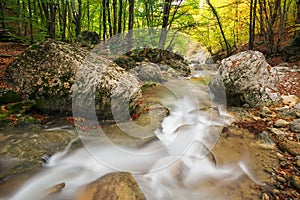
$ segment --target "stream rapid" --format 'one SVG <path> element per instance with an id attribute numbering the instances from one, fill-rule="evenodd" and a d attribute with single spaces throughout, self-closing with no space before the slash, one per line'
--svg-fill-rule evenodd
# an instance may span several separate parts
<path id="1" fill-rule="evenodd" d="M 256 183 L 260 184 L 252 174 L 246 163 L 241 160 L 228 164 L 219 165 L 211 151 L 218 141 L 223 127 L 229 123 L 231 119 L 226 113 L 226 108 L 223 103 L 214 101 L 207 87 L 198 85 L 188 80 L 165 82 L 163 91 L 159 92 L 159 103 L 168 109 L 169 113 L 158 126 L 151 123 L 155 121 L 156 115 L 150 116 L 150 123 L 141 126 L 133 120 L 125 124 L 121 123 L 116 124 L 114 128 L 104 126 L 90 131 L 76 130 L 85 147 L 73 151 L 69 151 L 70 144 L 68 148 L 51 156 L 44 165 L 42 171 L 25 182 L 19 190 L 7 199 L 14 200 L 39 200 L 45 198 L 45 192 L 55 185 L 62 183 L 66 185 L 54 199 L 74 199 L 81 187 L 110 172 L 127 171 L 132 173 L 148 200 L 171 199 L 226 199 L 222 191 L 223 185 L 229 185 L 245 175 Z M 113 135 L 116 127 L 128 136 L 145 139 L 155 137 L 156 139 L 138 147 L 116 143 L 106 135 Z M 144 129 L 146 134 L 140 134 Z"/>

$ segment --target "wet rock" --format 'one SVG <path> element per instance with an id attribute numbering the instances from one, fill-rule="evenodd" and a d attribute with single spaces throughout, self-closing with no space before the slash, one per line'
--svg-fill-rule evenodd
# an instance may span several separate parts
<path id="1" fill-rule="evenodd" d="M 108 199 L 113 200 L 144 200 L 146 199 L 143 193 L 140 189 L 137 183 L 131 174 L 127 172 L 114 172 L 116 173 L 111 173 L 104 176 L 94 181 L 86 186 L 77 196 L 76 200 L 104 200 Z"/>
<path id="2" fill-rule="evenodd" d="M 89 112 L 95 112 L 99 119 L 112 119 L 112 108 L 117 113 L 124 113 L 126 110 L 126 118 L 129 117 L 128 111 L 134 110 L 141 95 L 137 78 L 131 74 L 125 72 L 125 70 L 94 52 L 88 52 L 75 46 L 61 42 L 49 40 L 42 43 L 34 45 L 26 49 L 24 53 L 7 67 L 5 76 L 8 84 L 14 87 L 15 91 L 24 99 L 30 99 L 36 101 L 35 109 L 48 114 L 59 114 L 68 115 L 72 114 L 72 100 L 78 98 L 82 98 L 82 105 L 75 104 L 80 108 L 85 107 L 92 102 L 94 106 Z M 91 116 L 91 113 L 86 113 L 81 117 Z M 113 104 L 111 99 L 115 100 Z"/>
<path id="3" fill-rule="evenodd" d="M 67 131 L 62 131 L 58 130 L 54 131 L 48 131 L 42 130 L 40 126 L 36 125 L 25 126 L 27 127 L 17 128 L 5 128 L 5 134 L 6 140 L 1 142 L 0 149 L 0 159 L 9 158 L 15 158 L 19 160 L 17 164 L 0 172 L 0 181 L 4 180 L 11 176 L 21 174 L 29 171 L 33 169 L 41 166 L 41 157 L 46 154 L 51 155 L 57 152 L 64 150 L 68 145 L 70 141 L 75 139 L 76 135 L 71 134 Z"/>
<path id="4" fill-rule="evenodd" d="M 291 122 L 290 123 L 290 127 L 291 131 L 298 133 L 300 133 L 300 119 L 296 119 Z"/>
<path id="5" fill-rule="evenodd" d="M 283 95 L 281 96 L 282 102 L 283 104 L 288 105 L 291 107 L 294 107 L 298 102 L 299 104 L 300 100 L 297 96 L 293 95 Z"/>
<path id="6" fill-rule="evenodd" d="M 300 190 L 300 177 L 295 175 L 292 175 L 290 178 L 290 180 L 291 184 L 299 190 Z"/>
<path id="7" fill-rule="evenodd" d="M 136 67 L 133 69 L 135 73 L 136 73 L 138 78 L 142 81 L 160 82 L 164 81 L 163 80 L 161 73 L 161 71 L 158 65 L 153 63 L 149 63 L 143 62 L 142 63 L 138 63 Z"/>
<path id="8" fill-rule="evenodd" d="M 278 119 L 274 124 L 275 127 L 280 128 L 287 127 L 289 124 L 290 123 L 282 119 Z"/>
<path id="9" fill-rule="evenodd" d="M 210 87 L 214 91 L 221 91 L 218 89 L 219 81 L 223 81 L 225 87 L 228 104 L 235 106 L 240 106 L 246 103 L 253 107 L 262 106 L 272 102 L 276 102 L 280 101 L 280 96 L 278 92 L 277 79 L 276 71 L 266 62 L 265 58 L 262 53 L 255 51 L 245 51 L 232 56 L 223 60 L 219 69 L 219 75 L 222 77 L 211 80 Z"/>
<path id="10" fill-rule="evenodd" d="M 289 141 L 288 140 L 286 141 L 279 142 L 279 148 L 283 151 L 285 151 L 289 153 L 294 156 L 299 156 L 300 154 L 300 144 L 299 142 Z"/>

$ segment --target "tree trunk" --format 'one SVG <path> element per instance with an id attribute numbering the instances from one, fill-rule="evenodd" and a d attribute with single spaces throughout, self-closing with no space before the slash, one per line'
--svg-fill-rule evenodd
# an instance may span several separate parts
<path id="1" fill-rule="evenodd" d="M 5 1 L 6 0 L 0 0 L 0 15 L 1 27 L 2 29 L 6 29 L 5 17 L 5 13 L 4 15 L 6 6 Z"/>
<path id="2" fill-rule="evenodd" d="M 131 50 L 132 46 L 133 33 L 134 17 L 134 4 L 135 0 L 129 0 L 129 11 L 128 28 L 128 36 L 127 34 L 128 45 L 127 49 L 128 51 Z"/>
<path id="3" fill-rule="evenodd" d="M 158 48 L 160 49 L 164 49 L 165 44 L 167 35 L 167 30 L 169 19 L 170 12 L 172 0 L 165 0 L 163 10 L 162 28 L 161 32 L 160 37 Z"/>
<path id="4" fill-rule="evenodd" d="M 28 5 L 29 19 L 29 32 L 30 38 L 30 42 L 32 45 L 34 41 L 33 36 L 33 26 L 32 22 L 33 24 L 32 17 L 32 6 L 30 0 L 28 0 Z"/>
<path id="5" fill-rule="evenodd" d="M 122 31 L 122 15 L 123 11 L 122 13 L 123 9 L 123 0 L 119 0 L 119 5 L 118 20 L 118 33 L 121 33 Z"/>
<path id="6" fill-rule="evenodd" d="M 109 28 L 109 34 L 111 38 L 113 36 L 112 31 L 112 25 L 111 21 L 110 8 L 109 0 L 107 0 L 106 3 L 107 18 L 108 22 L 107 20 Z"/>
<path id="7" fill-rule="evenodd" d="M 296 0 L 297 6 L 297 11 L 296 24 L 300 25 L 300 0 Z M 300 37 L 300 29 L 298 32 L 298 36 Z"/>
<path id="8" fill-rule="evenodd" d="M 113 0 L 113 5 L 112 3 L 113 11 L 113 35 L 116 35 L 117 31 L 117 0 Z"/>
<path id="9" fill-rule="evenodd" d="M 106 26 L 106 0 L 102 0 L 102 16 L 103 30 L 103 34 L 102 36 L 104 42 L 106 38 L 107 27 Z"/>
<path id="10" fill-rule="evenodd" d="M 220 19 L 216 10 L 212 4 L 211 4 L 210 0 L 207 0 L 207 3 L 211 9 L 217 20 L 219 28 L 223 38 L 223 40 L 225 44 L 226 48 L 226 53 L 228 57 L 230 54 L 230 46 L 227 40 L 224 32 L 222 26 Z"/>
<path id="11" fill-rule="evenodd" d="M 256 16 L 256 12 L 257 0 L 251 0 L 250 3 L 250 15 L 249 32 L 249 50 L 252 50 L 254 46 L 255 34 L 255 30 Z"/>

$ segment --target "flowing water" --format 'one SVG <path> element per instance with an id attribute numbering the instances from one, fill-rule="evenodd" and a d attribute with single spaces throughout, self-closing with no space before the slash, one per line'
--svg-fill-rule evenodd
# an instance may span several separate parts
<path id="1" fill-rule="evenodd" d="M 182 199 L 242 199 L 241 196 L 231 197 L 232 190 L 242 190 L 251 197 L 251 192 L 247 192 L 250 183 L 261 184 L 260 179 L 253 171 L 250 158 L 242 151 L 248 141 L 240 138 L 232 139 L 231 147 L 239 140 L 240 149 L 231 153 L 227 144 L 218 143 L 223 126 L 229 123 L 231 119 L 226 113 L 226 109 L 222 103 L 216 103 L 211 96 L 207 87 L 198 85 L 197 79 L 190 81 L 186 80 L 166 83 L 158 93 L 155 89 L 153 93 L 157 93 L 161 104 L 168 108 L 170 114 L 162 120 L 161 124 L 157 123 L 156 116 L 150 116 L 147 123 L 130 122 L 113 125 L 104 125 L 99 128 L 88 131 L 76 130 L 85 147 L 72 151 L 67 150 L 53 154 L 40 172 L 28 180 L 13 195 L 2 199 L 21 200 L 35 200 L 43 199 L 47 190 L 57 184 L 65 182 L 65 186 L 55 199 L 73 199 L 81 187 L 109 172 L 118 171 L 128 171 L 133 174 L 148 200 Z M 125 142 L 120 135 L 124 135 L 128 138 L 136 138 L 140 143 L 135 146 L 136 140 Z M 119 139 L 113 139 L 117 135 Z M 238 156 L 234 155 L 239 151 Z"/>

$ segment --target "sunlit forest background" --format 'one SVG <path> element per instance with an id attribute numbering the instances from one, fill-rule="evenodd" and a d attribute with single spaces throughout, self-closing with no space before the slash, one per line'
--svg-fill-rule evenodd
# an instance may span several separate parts
<path id="1" fill-rule="evenodd" d="M 10 33 L 24 42 L 31 43 L 42 41 L 48 38 L 70 42 L 75 41 L 77 36 L 83 31 L 89 31 L 98 33 L 102 41 L 117 34 L 121 34 L 130 30 L 152 27 L 154 31 L 158 28 L 170 29 L 185 33 L 203 45 L 212 54 L 223 51 L 229 54 L 243 44 L 247 44 L 247 48 L 252 49 L 255 43 L 261 43 L 269 54 L 275 54 L 280 50 L 282 38 L 289 36 L 295 35 L 299 28 L 296 26 L 297 22 L 297 7 L 300 3 L 295 0 L 179 0 L 61 0 L 0 0 L 0 26 L 1 30 L 9 30 Z M 255 40 L 256 36 L 261 39 Z"/>

